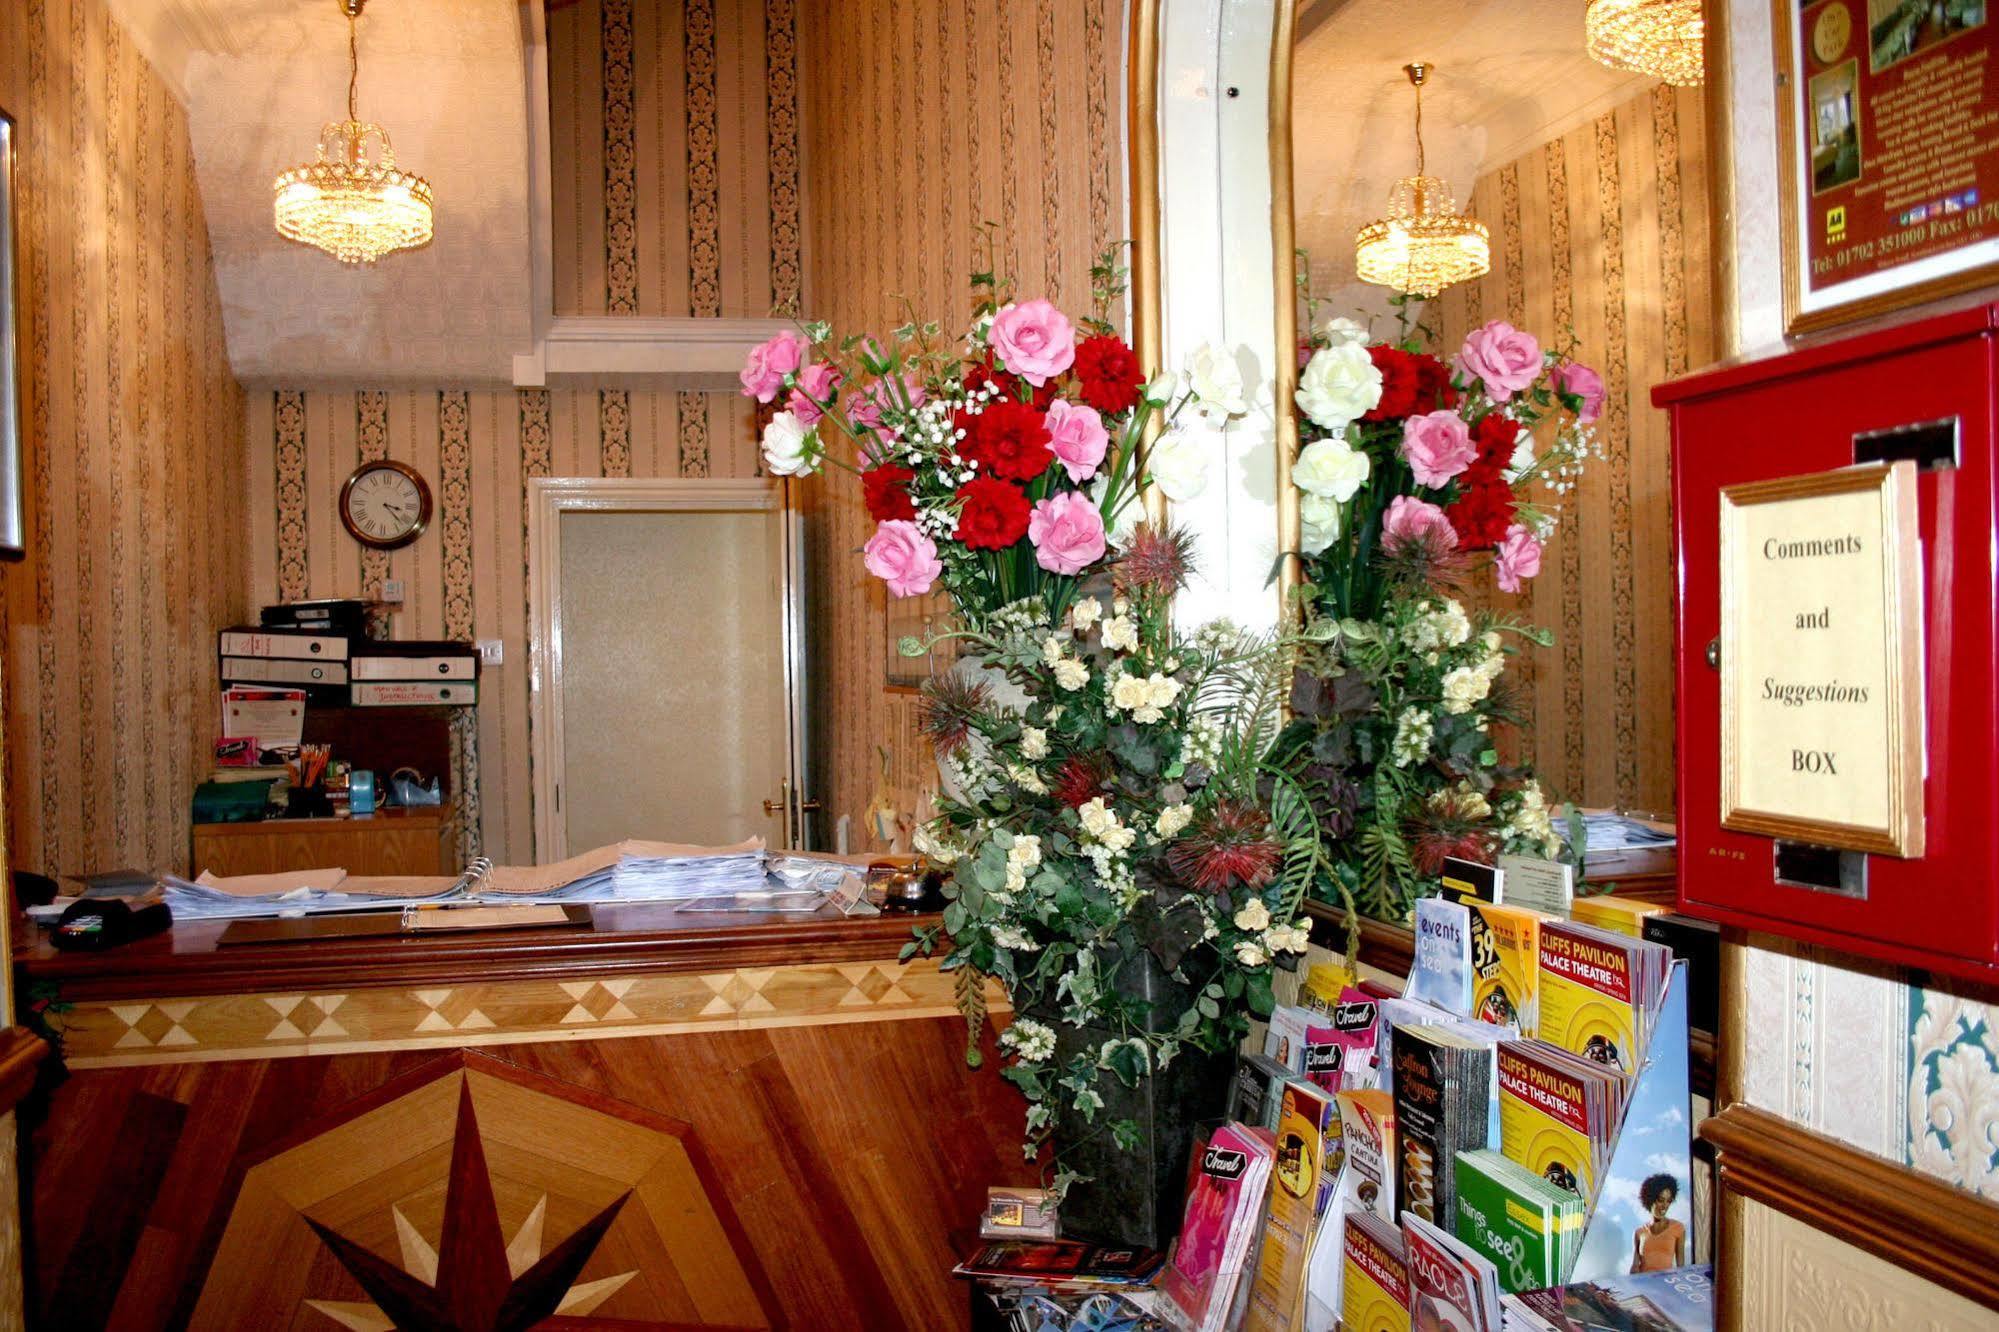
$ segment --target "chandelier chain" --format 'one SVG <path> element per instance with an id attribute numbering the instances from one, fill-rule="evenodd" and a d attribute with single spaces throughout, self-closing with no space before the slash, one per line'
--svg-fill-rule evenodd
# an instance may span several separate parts
<path id="1" fill-rule="evenodd" d="M 357 99 L 358 77 L 358 43 L 357 39 L 359 7 L 355 6 L 348 9 L 350 61 L 350 78 L 347 103 L 349 121 L 358 121 Z"/>

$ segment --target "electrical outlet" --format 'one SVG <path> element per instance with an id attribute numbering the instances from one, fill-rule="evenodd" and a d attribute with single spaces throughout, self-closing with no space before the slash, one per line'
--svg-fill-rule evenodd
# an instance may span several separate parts
<path id="1" fill-rule="evenodd" d="M 483 639 L 477 641 L 477 648 L 483 667 L 499 667 L 503 660 L 503 641 L 499 639 Z"/>
<path id="2" fill-rule="evenodd" d="M 380 598 L 383 602 L 395 604 L 403 603 L 406 594 L 405 581 L 401 579 L 386 579 L 381 582 Z"/>

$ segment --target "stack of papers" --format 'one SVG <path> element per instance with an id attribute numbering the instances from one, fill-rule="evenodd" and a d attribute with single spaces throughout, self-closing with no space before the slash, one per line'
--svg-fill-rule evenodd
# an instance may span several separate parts
<path id="1" fill-rule="evenodd" d="M 612 876 L 614 899 L 621 901 L 645 901 L 755 892 L 765 888 L 765 858 L 761 841 L 749 841 L 733 847 L 712 849 L 643 842 L 625 842 Z"/>
<path id="2" fill-rule="evenodd" d="M 434 901 L 459 894 L 471 876 L 348 876 L 344 870 L 335 868 L 221 878 L 205 871 L 193 881 L 166 875 L 160 881 L 164 898 L 176 920 L 265 918 L 313 913 L 395 909 L 415 903 Z"/>

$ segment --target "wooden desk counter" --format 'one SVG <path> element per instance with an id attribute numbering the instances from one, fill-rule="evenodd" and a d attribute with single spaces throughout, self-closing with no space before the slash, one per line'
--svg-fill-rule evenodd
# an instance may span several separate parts
<path id="1" fill-rule="evenodd" d="M 342 865 L 355 875 L 440 875 L 460 872 L 455 845 L 457 823 L 455 806 L 450 801 L 438 806 L 383 809 L 361 817 L 279 818 L 239 822 L 194 824 L 192 830 L 192 862 L 195 872 L 207 871 L 225 877 Z"/>
<path id="2" fill-rule="evenodd" d="M 69 1076 L 38 1111 L 27 1102 L 31 1308 L 50 1326 L 187 1326 L 386 1327 L 373 1288 L 307 1218 L 425 1283 L 437 1283 L 444 1217 L 487 1180 L 508 1249 L 548 1254 L 622 1197 L 621 1208 L 565 1296 L 564 1314 L 685 1325 L 818 1328 L 952 1328 L 967 1318 L 946 1236 L 976 1219 L 987 1185 L 1031 1180 L 1019 1156 L 1023 1102 L 991 1069 L 968 1070 L 953 980 L 932 958 L 897 962 L 911 918 L 748 917 L 637 906 L 597 907 L 596 927 L 218 946 L 221 923 L 183 923 L 164 936 L 101 954 L 59 954 L 36 942 L 16 953 L 23 993 L 49 998 Z M 998 1062 L 990 1028 L 981 1034 L 988 1064 Z"/>

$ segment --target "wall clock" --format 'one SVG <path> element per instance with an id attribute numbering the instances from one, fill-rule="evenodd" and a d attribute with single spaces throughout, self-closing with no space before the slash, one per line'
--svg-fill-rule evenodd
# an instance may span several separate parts
<path id="1" fill-rule="evenodd" d="M 429 486 L 417 471 L 401 462 L 379 460 L 360 464 L 344 483 L 339 496 L 339 516 L 348 533 L 359 543 L 378 549 L 396 549 L 415 541 L 424 531 L 432 514 L 433 502 Z"/>

